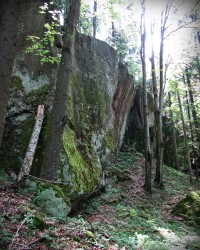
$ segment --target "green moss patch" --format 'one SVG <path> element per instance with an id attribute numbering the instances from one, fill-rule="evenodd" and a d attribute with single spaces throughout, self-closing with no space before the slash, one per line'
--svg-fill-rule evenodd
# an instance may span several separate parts
<path id="1" fill-rule="evenodd" d="M 199 218 L 200 220 L 200 191 L 192 191 L 194 192 L 189 192 L 186 197 L 177 203 L 172 212 L 176 215 L 179 215 L 186 218 L 191 218 L 195 219 L 195 220 Z"/>
<path id="2" fill-rule="evenodd" d="M 24 86 L 23 86 L 21 78 L 18 76 L 12 76 L 11 81 L 11 88 L 16 88 L 18 90 L 24 90 Z"/>
<path id="3" fill-rule="evenodd" d="M 106 134 L 103 139 L 103 143 L 106 148 L 107 148 L 112 152 L 116 151 L 115 150 L 114 139 L 114 132 L 113 130 L 109 130 Z"/>
<path id="4" fill-rule="evenodd" d="M 75 192 L 80 194 L 84 192 L 88 192 L 93 190 L 96 186 L 100 177 L 100 169 L 98 168 L 97 161 L 95 155 L 90 152 L 89 147 L 87 143 L 83 144 L 79 143 L 79 145 L 77 145 L 75 132 L 71 129 L 69 128 L 64 131 L 62 138 L 63 147 L 66 154 L 69 165 L 70 172 L 71 176 L 71 185 L 73 189 L 72 193 L 73 192 Z M 65 165 L 61 166 L 58 166 L 61 168 L 66 167 Z M 61 172 L 65 171 L 61 169 Z"/>

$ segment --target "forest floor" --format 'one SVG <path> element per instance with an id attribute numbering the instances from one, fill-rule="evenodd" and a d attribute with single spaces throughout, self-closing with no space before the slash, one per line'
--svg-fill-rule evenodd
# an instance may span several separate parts
<path id="1" fill-rule="evenodd" d="M 175 204 L 190 191 L 196 190 L 200 190 L 200 181 L 193 180 L 193 184 L 189 184 L 189 177 L 185 174 L 164 166 L 163 174 L 164 188 L 160 189 L 153 186 L 152 195 L 149 195 L 144 192 L 144 160 L 141 154 L 134 152 L 121 152 L 116 163 L 109 166 L 106 171 L 107 181 L 107 186 L 105 191 L 79 206 L 78 210 L 66 218 L 55 218 L 49 217 L 41 212 L 33 203 L 34 195 L 26 192 L 26 190 L 15 185 L 10 186 L 10 179 L 5 173 L 1 172 L 0 183 L 0 249 L 21 250 L 35 249 L 36 250 L 51 250 L 55 249 L 62 250 L 83 250 L 87 249 L 92 250 L 132 250 L 136 249 L 147 250 L 182 250 L 187 249 L 192 250 L 196 250 L 200 249 L 200 225 L 198 225 L 192 220 L 172 215 L 172 210 Z M 43 223 L 38 219 L 42 216 Z"/>

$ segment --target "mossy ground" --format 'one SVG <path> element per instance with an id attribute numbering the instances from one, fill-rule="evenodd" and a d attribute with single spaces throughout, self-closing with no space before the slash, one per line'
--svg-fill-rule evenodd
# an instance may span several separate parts
<path id="1" fill-rule="evenodd" d="M 13 186 L 13 188 L 5 188 L 7 181 L 3 183 L 1 179 L 0 206 L 1 214 L 0 239 L 1 249 L 6 249 L 11 242 L 19 226 L 22 222 L 21 214 L 24 213 L 24 206 L 28 214 L 33 214 L 25 221 L 16 238 L 13 242 L 13 247 L 18 247 L 20 243 L 26 246 L 33 241 L 43 237 L 43 241 L 39 241 L 32 247 L 36 250 L 43 249 L 72 249 L 95 250 L 104 249 L 115 250 L 124 249 L 128 250 L 137 249 L 147 250 L 182 249 L 196 250 L 200 249 L 199 241 L 200 233 L 200 229 L 196 223 L 189 218 L 186 219 L 171 213 L 174 206 L 189 192 L 195 190 L 199 190 L 200 183 L 195 180 L 192 186 L 189 182 L 189 177 L 184 174 L 166 166 L 164 168 L 164 189 L 158 189 L 153 186 L 153 194 L 150 196 L 144 192 L 144 176 L 143 172 L 144 160 L 141 154 L 134 151 L 121 152 L 116 163 L 109 166 L 106 172 L 107 178 L 107 187 L 104 193 L 91 199 L 87 202 L 78 207 L 77 211 L 69 217 L 54 218 L 42 213 L 39 208 L 32 203 L 34 191 L 28 192 L 23 188 Z M 42 215 L 46 226 L 42 229 L 34 228 L 32 217 L 36 215 L 36 211 Z M 118 176 L 124 173 L 129 174 L 131 179 L 122 181 Z M 87 236 L 89 230 L 94 236 L 93 240 Z M 40 193 L 43 189 L 37 190 Z"/>

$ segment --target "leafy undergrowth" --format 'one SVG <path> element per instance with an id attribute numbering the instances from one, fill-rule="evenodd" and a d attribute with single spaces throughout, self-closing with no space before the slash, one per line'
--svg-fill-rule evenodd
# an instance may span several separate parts
<path id="1" fill-rule="evenodd" d="M 177 171 L 165 166 L 163 171 L 164 189 L 159 189 L 153 186 L 153 192 L 151 196 L 145 193 L 143 188 L 144 182 L 144 160 L 141 154 L 134 152 L 121 152 L 116 163 L 108 167 L 106 171 L 107 181 L 107 186 L 104 193 L 91 199 L 78 208 L 72 215 L 67 218 L 52 218 L 43 213 L 33 204 L 34 194 L 27 193 L 24 189 L 14 185 L 10 186 L 10 180 L 5 176 L 0 178 L 0 249 L 26 249 L 45 250 L 58 249 L 62 250 L 85 249 L 97 250 L 101 249 L 114 250 L 143 249 L 141 250 L 187 249 L 194 250 L 200 249 L 200 227 L 191 219 L 186 220 L 180 217 L 173 216 L 171 212 L 174 205 L 190 191 L 200 189 L 200 183 L 194 179 L 192 186 L 189 182 L 189 177 L 183 173 Z"/>

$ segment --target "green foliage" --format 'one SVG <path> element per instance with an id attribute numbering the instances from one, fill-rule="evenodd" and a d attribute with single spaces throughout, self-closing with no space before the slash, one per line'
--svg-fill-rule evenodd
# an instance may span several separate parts
<path id="1" fill-rule="evenodd" d="M 136 85 L 138 86 L 138 85 L 140 86 L 142 81 L 141 76 L 141 68 L 140 61 L 135 61 L 134 58 L 129 58 L 126 63 L 128 67 L 129 73 L 134 77 Z"/>
<path id="2" fill-rule="evenodd" d="M 142 250 L 169 250 L 169 245 L 163 242 L 162 242 L 155 240 L 155 241 L 148 238 L 145 238 L 142 245 Z"/>
<path id="3" fill-rule="evenodd" d="M 128 41 L 125 31 L 122 30 L 120 31 L 115 30 L 114 33 L 115 33 L 114 36 L 109 39 L 109 41 L 108 41 L 111 46 L 115 48 L 117 52 L 120 57 L 121 60 L 125 60 L 124 59 L 128 52 Z"/>
<path id="4" fill-rule="evenodd" d="M 1 249 L 6 249 L 4 248 L 5 246 L 5 245 L 9 243 L 12 238 L 12 234 L 6 230 L 4 229 L 0 229 L 0 245 Z"/>
<path id="5" fill-rule="evenodd" d="M 58 36 L 58 31 L 56 31 L 56 27 L 60 26 L 55 22 L 50 23 L 52 24 L 47 23 L 45 24 L 46 32 L 45 32 L 43 37 L 42 38 L 35 36 L 29 36 L 28 35 L 27 40 L 31 41 L 33 45 L 30 47 L 26 49 L 26 53 L 33 53 L 38 56 L 40 57 L 41 64 L 43 64 L 47 62 L 53 63 L 57 63 L 60 62 L 61 54 L 57 54 L 57 56 L 55 57 L 51 55 L 51 48 L 54 47 L 55 37 L 57 34 Z"/>
<path id="6" fill-rule="evenodd" d="M 92 20 L 92 14 L 90 8 L 91 7 L 87 4 L 82 3 L 81 5 L 80 16 L 78 22 L 78 30 L 79 32 L 84 34 L 87 35 L 92 35 L 92 27 L 93 29 Z"/>
<path id="7" fill-rule="evenodd" d="M 174 126 L 176 133 L 177 146 L 177 150 L 179 157 L 180 166 L 183 168 L 187 168 L 188 166 L 186 155 L 186 149 L 183 131 L 183 126 L 181 117 L 180 112 L 180 107 L 178 101 L 177 94 L 179 94 L 181 102 L 186 131 L 187 131 L 187 139 L 189 147 L 189 153 L 193 155 L 194 151 L 198 152 L 199 145 L 197 138 L 198 129 L 196 129 L 192 113 L 193 107 L 198 115 L 199 111 L 198 98 L 196 95 L 195 86 L 192 86 L 191 90 L 193 94 L 194 100 L 194 107 L 191 103 L 189 96 L 189 90 L 186 83 L 186 79 L 184 80 L 182 75 L 178 75 L 173 77 L 174 79 L 169 80 L 169 90 L 171 94 L 171 109 L 173 116 Z M 192 84 L 192 78 L 194 77 L 192 71 L 188 71 L 187 73 L 183 72 L 183 74 L 189 76 Z M 169 107 L 164 109 L 169 115 Z M 186 92 L 187 91 L 188 101 L 187 103 Z M 169 106 L 169 101 L 165 102 Z M 192 125 L 192 131 L 190 130 Z M 188 107 L 189 109 L 189 115 L 188 112 Z M 172 139 L 171 144 L 172 146 Z M 171 134 L 168 135 L 171 136 Z"/>
<path id="8" fill-rule="evenodd" d="M 53 64 L 55 63 L 59 63 L 61 58 L 61 54 L 57 54 L 57 56 L 52 56 L 51 50 L 55 45 L 55 38 L 57 35 L 61 35 L 61 34 L 58 27 L 61 26 L 58 24 L 57 15 L 57 14 L 61 12 L 57 10 L 51 10 L 51 7 L 45 2 L 43 6 L 40 6 L 40 11 L 38 11 L 42 14 L 50 14 L 53 20 L 49 23 L 45 23 L 44 25 L 45 31 L 43 37 L 31 36 L 27 36 L 27 40 L 31 42 L 33 46 L 31 46 L 26 49 L 26 53 L 32 53 L 36 55 L 37 56 L 39 56 L 41 64 L 47 63 L 48 62 Z M 51 2 L 48 4 L 52 5 L 55 3 Z"/>

